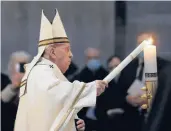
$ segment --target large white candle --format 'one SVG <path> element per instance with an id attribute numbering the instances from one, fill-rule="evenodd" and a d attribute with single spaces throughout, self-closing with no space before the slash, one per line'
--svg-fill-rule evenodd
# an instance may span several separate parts
<path id="1" fill-rule="evenodd" d="M 112 79 L 120 73 L 132 60 L 144 49 L 144 47 L 148 45 L 148 44 L 152 44 L 152 39 L 147 39 L 149 40 L 144 40 L 139 46 L 126 57 L 115 69 L 106 76 L 103 80 L 109 83 Z"/>
<path id="2" fill-rule="evenodd" d="M 154 45 L 147 45 L 146 47 L 145 45 L 144 52 L 144 66 L 145 74 L 149 76 L 146 76 L 146 80 L 148 80 L 153 79 L 157 77 L 157 66 L 156 51 L 156 46 Z"/>

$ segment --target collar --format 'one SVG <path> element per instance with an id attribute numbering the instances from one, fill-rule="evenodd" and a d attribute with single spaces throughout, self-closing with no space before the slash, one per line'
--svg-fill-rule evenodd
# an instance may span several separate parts
<path id="1" fill-rule="evenodd" d="M 63 74 L 56 64 L 49 60 L 43 57 L 41 57 L 39 63 L 38 61 L 37 65 L 49 65 L 49 68 L 52 68 L 57 78 L 60 78 L 62 80 L 69 81 L 67 79 Z"/>
<path id="2" fill-rule="evenodd" d="M 56 64 L 51 61 L 43 57 L 41 57 L 37 64 L 40 65 L 42 64 L 47 65 L 53 65 L 54 67 L 58 67 L 55 65 Z"/>

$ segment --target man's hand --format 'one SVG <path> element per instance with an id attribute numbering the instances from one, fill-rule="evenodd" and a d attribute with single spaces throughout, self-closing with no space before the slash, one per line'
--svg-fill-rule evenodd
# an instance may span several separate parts
<path id="1" fill-rule="evenodd" d="M 142 104 L 147 104 L 147 100 L 142 98 L 141 99 L 141 95 L 131 96 L 133 95 L 127 95 L 126 99 L 128 103 L 135 107 L 140 106 L 144 105 Z"/>
<path id="2" fill-rule="evenodd" d="M 104 82 L 106 81 L 99 80 L 94 81 L 96 82 L 97 92 L 97 96 L 98 96 L 102 93 L 104 92 L 106 86 L 107 87 L 108 87 L 108 83 Z"/>
<path id="3" fill-rule="evenodd" d="M 12 84 L 14 88 L 18 88 L 19 87 L 24 74 L 22 73 L 16 73 L 14 74 L 13 74 L 11 78 Z"/>
<path id="4" fill-rule="evenodd" d="M 76 122 L 78 131 L 84 131 L 85 129 L 85 124 L 84 120 L 80 119 Z"/>

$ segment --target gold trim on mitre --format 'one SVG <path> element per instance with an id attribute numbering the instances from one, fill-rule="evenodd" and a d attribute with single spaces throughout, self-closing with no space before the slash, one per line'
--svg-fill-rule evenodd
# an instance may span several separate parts
<path id="1" fill-rule="evenodd" d="M 67 43 L 69 44 L 70 42 L 67 36 L 62 22 L 58 12 L 57 9 L 55 9 L 56 13 L 52 23 L 52 33 L 51 31 L 53 38 L 41 40 L 39 40 L 39 45 L 38 45 L 39 47 L 44 46 L 46 46 L 52 44 L 60 44 Z"/>
<path id="2" fill-rule="evenodd" d="M 63 43 L 70 43 L 67 37 L 55 37 L 57 38 L 48 39 L 40 41 L 39 42 L 39 47 L 42 46 L 51 45 L 49 44 Z"/>

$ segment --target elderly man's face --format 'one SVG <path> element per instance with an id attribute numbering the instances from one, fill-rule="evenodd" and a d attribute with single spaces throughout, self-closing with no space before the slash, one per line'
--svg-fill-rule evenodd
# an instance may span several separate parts
<path id="1" fill-rule="evenodd" d="M 65 73 L 69 67 L 70 63 L 71 65 L 71 60 L 72 56 L 73 56 L 71 51 L 70 44 L 69 43 L 58 45 L 56 44 L 55 46 L 57 47 L 53 48 L 54 50 L 53 57 L 52 55 L 53 61 L 57 66 L 58 66 L 62 73 Z"/>

